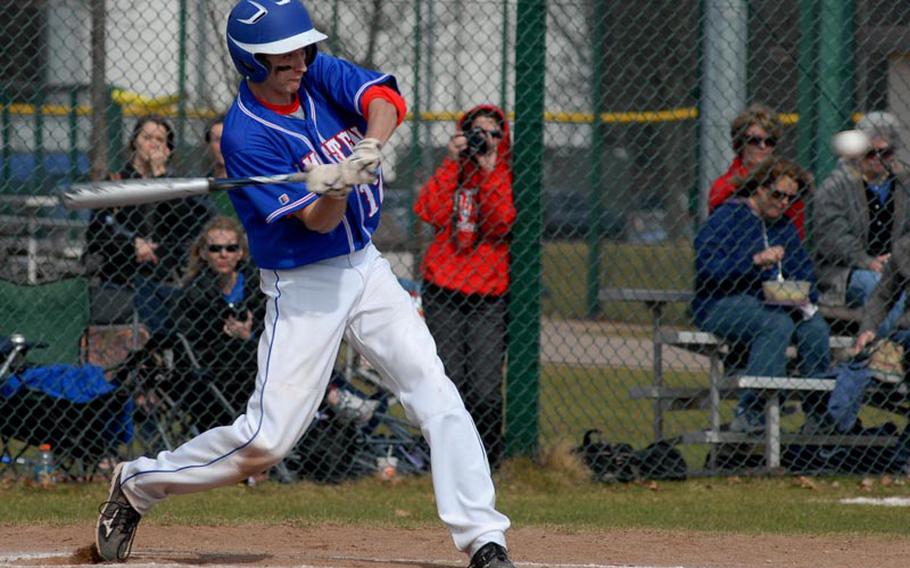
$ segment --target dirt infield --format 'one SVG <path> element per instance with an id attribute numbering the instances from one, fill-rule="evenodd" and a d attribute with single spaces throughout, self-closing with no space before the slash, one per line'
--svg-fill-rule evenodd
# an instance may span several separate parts
<path id="1" fill-rule="evenodd" d="M 511 552 L 518 567 L 590 568 L 625 567 L 743 568 L 866 568 L 894 568 L 907 566 L 910 555 L 910 539 L 890 537 L 830 536 L 752 536 L 631 530 L 617 531 L 570 531 L 520 527 L 509 532 Z M 410 530 L 328 526 L 308 527 L 254 525 L 239 527 L 140 526 L 129 565 L 182 566 L 291 566 L 317 568 L 352 568 L 465 566 L 465 557 L 457 552 L 442 527 Z M 53 528 L 0 526 L 0 566 L 52 566 L 88 564 L 88 555 L 76 552 L 90 543 L 93 526 L 86 524 Z"/>

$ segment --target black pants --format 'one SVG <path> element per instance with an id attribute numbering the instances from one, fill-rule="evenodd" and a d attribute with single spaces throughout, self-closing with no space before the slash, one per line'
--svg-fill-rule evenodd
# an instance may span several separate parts
<path id="1" fill-rule="evenodd" d="M 503 370 L 507 341 L 507 298 L 499 296 L 468 295 L 446 289 L 424 282 L 422 300 L 428 326 L 436 342 L 439 355 L 449 377 L 459 390 L 484 442 L 490 464 L 494 467 L 498 466 L 503 456 L 503 399 L 502 394 Z"/>

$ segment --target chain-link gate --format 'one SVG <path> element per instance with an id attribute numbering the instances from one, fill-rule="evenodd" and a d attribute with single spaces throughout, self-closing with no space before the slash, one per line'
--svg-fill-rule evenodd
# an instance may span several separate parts
<path id="1" fill-rule="evenodd" d="M 677 449 L 690 475 L 778 469 L 796 472 L 906 471 L 905 291 L 910 274 L 910 203 L 906 125 L 910 124 L 910 6 L 884 0 L 726 0 L 633 2 L 624 0 L 335 0 L 307 3 L 315 25 L 329 36 L 318 49 L 394 75 L 408 106 L 407 118 L 383 150 L 383 221 L 373 238 L 424 313 L 448 372 L 461 391 L 495 466 L 505 456 L 580 444 L 586 431 L 599 430 L 586 455 L 602 477 L 678 476 Z M 242 412 L 256 373 L 256 348 L 264 307 L 243 231 L 225 194 L 111 210 L 68 211 L 56 199 L 72 182 L 108 178 L 225 176 L 218 149 L 222 121 L 241 81 L 229 58 L 223 30 L 233 1 L 25 0 L 0 6 L 0 325 L 4 362 L 0 383 L 0 450 L 7 472 L 21 473 L 40 444 L 50 443 L 60 467 L 75 477 L 102 471 L 118 458 L 165 449 Z M 367 362 L 345 349 L 315 425 L 275 475 L 334 480 L 373 472 L 383 456 L 396 455 L 402 471 L 423 472 L 428 466 L 425 446 Z M 844 158 L 831 149 L 834 134 L 860 130 L 858 150 Z"/>

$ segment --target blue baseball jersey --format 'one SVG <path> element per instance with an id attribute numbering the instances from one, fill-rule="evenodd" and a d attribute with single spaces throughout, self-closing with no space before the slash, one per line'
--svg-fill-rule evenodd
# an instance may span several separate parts
<path id="1" fill-rule="evenodd" d="M 361 97 L 370 86 L 384 84 L 398 91 L 394 76 L 364 69 L 342 59 L 319 53 L 303 77 L 299 93 L 302 117 L 279 114 L 260 103 L 243 80 L 239 92 L 225 119 L 221 146 L 228 176 L 246 177 L 303 171 L 306 165 L 341 162 L 366 132 L 366 121 L 361 111 Z M 287 269 L 350 253 L 365 247 L 379 224 L 382 196 L 382 173 L 375 185 L 359 185 L 349 194 L 346 211 L 341 223 L 331 232 L 324 234 L 309 230 L 302 221 L 291 215 L 322 197 L 308 191 L 305 183 L 254 186 L 229 191 L 230 198 L 247 233 L 252 257 L 261 269 Z"/>

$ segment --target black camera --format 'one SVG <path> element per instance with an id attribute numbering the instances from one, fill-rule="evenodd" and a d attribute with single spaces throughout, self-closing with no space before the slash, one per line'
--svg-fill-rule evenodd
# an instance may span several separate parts
<path id="1" fill-rule="evenodd" d="M 227 304 L 225 311 L 224 317 L 226 318 L 230 316 L 238 320 L 246 320 L 246 310 L 240 305 L 232 302 Z"/>
<path id="2" fill-rule="evenodd" d="M 463 133 L 467 140 L 467 148 L 462 152 L 464 156 L 471 157 L 488 154 L 489 146 L 487 139 L 487 133 L 483 128 L 475 127 Z"/>

